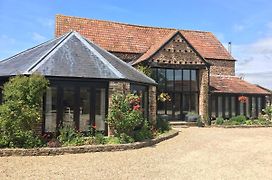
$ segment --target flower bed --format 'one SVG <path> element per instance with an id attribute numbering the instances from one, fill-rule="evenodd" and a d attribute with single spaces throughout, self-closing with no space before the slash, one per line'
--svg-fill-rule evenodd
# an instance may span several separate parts
<path id="1" fill-rule="evenodd" d="M 263 127 L 272 127 L 272 123 L 270 119 L 265 118 L 261 117 L 258 119 L 247 119 L 245 116 L 241 115 L 239 116 L 233 117 L 227 120 L 224 119 L 220 117 L 215 120 L 212 125 L 213 126 L 219 127 L 232 128 L 238 127 L 243 128 Z"/>
<path id="2" fill-rule="evenodd" d="M 79 153 L 96 152 L 101 152 L 118 151 L 122 151 L 132 149 L 137 149 L 154 145 L 162 141 L 169 139 L 178 135 L 178 131 L 174 130 L 171 130 L 165 133 L 164 133 L 153 139 L 142 141 L 144 142 L 138 142 L 126 144 L 117 144 L 97 145 L 93 145 L 73 146 L 61 147 L 51 148 L 47 147 L 41 148 L 26 149 L 20 148 L 16 148 L 0 149 L 0 156 L 50 156 L 54 155 L 73 154 Z"/>

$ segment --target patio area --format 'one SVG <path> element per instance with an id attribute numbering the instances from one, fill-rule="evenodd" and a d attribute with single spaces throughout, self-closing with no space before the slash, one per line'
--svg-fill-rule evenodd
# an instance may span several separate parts
<path id="1" fill-rule="evenodd" d="M 82 154 L 42 157 L 6 157 L 0 158 L 0 179 L 80 179 L 234 179 L 267 179 L 271 178 L 272 164 L 272 128 L 227 129 L 219 128 L 199 128 L 193 127 L 181 129 L 180 134 L 172 139 L 163 142 L 151 147 L 135 150 L 131 150 L 120 152 L 88 153 Z"/>

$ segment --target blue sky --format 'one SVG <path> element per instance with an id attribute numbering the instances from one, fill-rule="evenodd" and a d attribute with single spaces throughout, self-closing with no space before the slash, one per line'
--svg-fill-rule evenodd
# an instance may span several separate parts
<path id="1" fill-rule="evenodd" d="M 172 0 L 165 1 L 159 0 L 139 0 L 135 1 L 115 0 L 48 0 L 0 0 L 0 60 L 54 37 L 54 23 L 56 14 L 60 14 L 83 17 L 98 19 L 110 20 L 135 24 L 176 28 L 183 29 L 189 29 L 210 31 L 214 33 L 225 46 L 229 40 L 232 42 L 232 55 L 238 60 L 236 64 L 236 73 L 252 83 L 257 83 L 268 88 L 272 89 L 272 9 L 272 1 L 268 0 L 230 0 L 226 1 L 212 0 L 192 0 L 188 1 Z"/>

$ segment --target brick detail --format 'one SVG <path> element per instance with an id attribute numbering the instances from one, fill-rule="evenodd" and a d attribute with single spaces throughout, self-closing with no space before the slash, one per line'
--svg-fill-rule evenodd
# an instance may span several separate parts
<path id="1" fill-rule="evenodd" d="M 199 81 L 200 85 L 199 100 L 199 114 L 201 117 L 203 121 L 207 126 L 208 124 L 208 101 L 209 83 L 209 76 L 208 69 L 201 69 L 199 72 Z"/>
<path id="2" fill-rule="evenodd" d="M 156 94 L 156 86 L 151 86 L 151 84 L 148 88 L 149 92 L 149 119 L 151 123 L 151 125 L 154 129 L 156 125 L 156 111 L 157 107 Z"/>
<path id="3" fill-rule="evenodd" d="M 110 52 L 119 58 L 126 62 L 130 62 L 135 60 L 139 58 L 142 54 L 136 53 L 130 53 L 116 52 Z"/>
<path id="4" fill-rule="evenodd" d="M 152 61 L 157 63 L 160 64 L 193 64 L 204 65 L 204 61 L 202 61 L 200 56 L 198 56 L 195 52 L 188 44 L 185 40 L 184 38 L 183 38 L 178 34 L 169 42 L 158 52 L 155 55 L 152 59 Z"/>
<path id="5" fill-rule="evenodd" d="M 234 76 L 235 74 L 235 61 L 229 60 L 216 60 L 214 59 L 215 60 L 208 59 L 210 60 L 205 60 L 213 65 L 211 66 L 210 71 L 211 75 L 229 75 Z"/>

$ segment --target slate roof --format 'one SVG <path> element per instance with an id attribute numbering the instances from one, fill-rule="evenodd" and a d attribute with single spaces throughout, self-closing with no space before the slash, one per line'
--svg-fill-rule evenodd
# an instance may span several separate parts
<path id="1" fill-rule="evenodd" d="M 146 53 L 150 53 L 149 49 L 155 47 L 161 46 L 163 41 L 173 33 L 179 31 L 194 48 L 198 51 L 200 55 L 207 59 L 212 59 L 235 60 L 228 52 L 220 42 L 211 32 L 188 30 L 183 30 L 168 28 L 153 27 L 128 24 L 108 21 L 100 20 L 96 20 L 84 18 L 60 15 L 56 15 L 56 25 L 55 34 L 57 37 L 63 34 L 72 30 L 75 30 L 108 51 L 114 52 L 135 53 L 143 54 Z"/>
<path id="2" fill-rule="evenodd" d="M 39 73 L 45 76 L 68 77 L 79 77 L 101 79 L 105 79 L 126 80 L 143 83 L 151 84 L 155 84 L 155 81 L 148 77 L 120 59 L 83 37 L 77 32 L 73 31 L 55 39 L 51 40 L 22 52 L 14 56 L 0 62 L 0 76 L 9 76 L 13 75 Z"/>
<path id="3" fill-rule="evenodd" d="M 243 80 L 238 77 L 234 76 L 210 76 L 210 83 L 211 91 L 215 93 L 229 93 L 248 94 L 257 94 L 270 95 L 272 94 L 268 91 L 262 88 L 261 88 L 257 85 L 252 84 L 247 82 Z"/>

